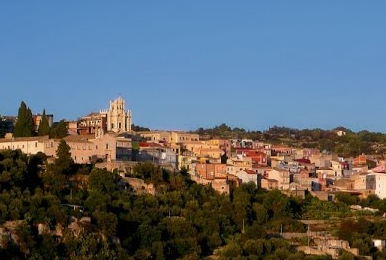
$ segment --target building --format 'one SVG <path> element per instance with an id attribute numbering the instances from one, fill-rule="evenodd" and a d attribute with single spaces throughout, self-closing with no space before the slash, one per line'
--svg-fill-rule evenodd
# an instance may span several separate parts
<path id="1" fill-rule="evenodd" d="M 45 152 L 45 150 L 44 146 L 45 142 L 49 140 L 49 136 L 40 136 L 38 137 L 21 137 L 13 138 L 15 137 L 7 138 L 1 138 L 0 141 L 0 150 L 15 150 L 19 149 L 24 153 L 28 155 L 34 155 L 38 153 L 39 152 Z"/>
<path id="2" fill-rule="evenodd" d="M 158 142 L 170 144 L 183 143 L 194 142 L 198 142 L 199 140 L 199 135 L 197 134 L 189 133 L 182 131 L 142 131 L 137 133 L 146 141 Z"/>
<path id="3" fill-rule="evenodd" d="M 385 199 L 386 197 L 386 173 L 371 173 L 367 175 L 370 176 L 374 176 L 375 184 L 375 194 L 381 199 Z"/>
<path id="4" fill-rule="evenodd" d="M 261 181 L 261 188 L 269 190 L 278 189 L 278 181 L 273 179 L 262 178 Z"/>
<path id="5" fill-rule="evenodd" d="M 255 183 L 255 184 L 257 188 L 259 184 L 258 181 L 258 175 L 255 171 L 251 170 L 243 170 L 238 172 L 237 172 L 236 176 L 241 180 L 241 183 L 247 183 L 251 182 Z"/>
<path id="6" fill-rule="evenodd" d="M 94 134 L 100 129 L 104 130 L 102 131 L 107 131 L 107 114 L 95 113 L 89 113 L 91 114 L 85 116 L 78 119 L 76 132 L 80 135 Z M 71 129 L 71 126 L 69 126 L 69 129 Z"/>
<path id="7" fill-rule="evenodd" d="M 122 97 L 118 97 L 117 99 L 110 101 L 109 109 L 105 110 L 100 110 L 100 112 L 93 112 L 85 116 L 78 119 L 77 121 L 76 128 L 72 123 L 69 126 L 70 131 L 76 133 L 80 135 L 97 134 L 108 132 L 113 132 L 118 133 L 127 132 L 131 131 L 132 119 L 132 114 L 130 110 L 126 111 L 125 108 L 125 101 Z"/>
<path id="8" fill-rule="evenodd" d="M 132 156 L 132 136 L 124 133 L 120 134 L 116 133 L 107 133 L 100 136 L 90 135 L 70 135 L 64 138 L 66 142 L 70 147 L 71 156 L 75 163 L 85 164 L 90 163 L 94 163 L 99 159 L 110 162 L 113 161 L 121 161 L 130 160 Z M 48 156 L 56 157 L 56 151 L 60 143 L 60 139 L 46 139 L 44 146 L 44 153 Z"/>
<path id="9" fill-rule="evenodd" d="M 139 153 L 135 156 L 137 157 L 132 159 L 139 161 L 146 161 L 166 166 L 166 165 L 171 166 L 173 170 L 178 168 L 178 155 L 174 152 L 172 148 L 167 147 L 157 143 L 141 142 L 140 144 L 140 148 Z"/>
<path id="10" fill-rule="evenodd" d="M 196 172 L 200 177 L 201 178 L 207 179 L 224 178 L 227 176 L 226 171 L 226 166 L 225 164 L 215 163 L 197 163 L 196 166 Z"/>
<path id="11" fill-rule="evenodd" d="M 131 131 L 132 119 L 132 114 L 130 110 L 126 111 L 125 108 L 125 101 L 122 97 L 118 97 L 116 100 L 110 101 L 110 106 L 108 110 L 101 110 L 99 114 L 106 115 L 107 119 L 107 131 L 118 132 L 126 132 Z"/>
<path id="12" fill-rule="evenodd" d="M 278 181 L 278 189 L 282 190 L 286 190 L 289 189 L 290 179 L 290 174 L 288 170 L 276 168 L 277 169 L 274 169 L 268 173 L 268 177 L 269 179 L 273 179 Z"/>

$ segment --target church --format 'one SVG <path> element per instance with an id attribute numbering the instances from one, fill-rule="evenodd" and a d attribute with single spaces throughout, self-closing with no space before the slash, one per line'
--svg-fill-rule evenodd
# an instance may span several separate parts
<path id="1" fill-rule="evenodd" d="M 81 135 L 93 134 L 97 134 L 101 132 L 113 132 L 118 133 L 127 132 L 131 131 L 132 119 L 132 114 L 130 110 L 126 111 L 125 104 L 125 100 L 120 96 L 116 99 L 110 101 L 109 109 L 100 110 L 99 114 L 94 112 L 88 115 L 78 119 L 77 124 L 77 128 L 76 132 Z"/>
<path id="2" fill-rule="evenodd" d="M 102 115 L 106 115 L 107 120 L 106 125 L 107 123 L 107 131 L 110 132 L 126 132 L 131 131 L 132 119 L 131 112 L 130 110 L 126 111 L 125 108 L 125 101 L 120 95 L 116 100 L 110 101 L 110 105 L 109 110 L 101 110 L 100 113 Z"/>

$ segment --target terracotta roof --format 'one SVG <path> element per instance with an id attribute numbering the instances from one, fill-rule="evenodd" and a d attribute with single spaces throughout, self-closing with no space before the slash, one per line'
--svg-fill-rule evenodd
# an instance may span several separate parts
<path id="1" fill-rule="evenodd" d="M 152 143 L 148 142 L 141 142 L 140 145 L 140 147 L 161 147 L 163 146 L 157 143 L 151 142 Z"/>
<path id="2" fill-rule="evenodd" d="M 90 139 L 95 139 L 95 135 L 93 134 L 89 135 L 70 135 L 65 137 L 64 140 L 67 142 L 89 142 Z"/>

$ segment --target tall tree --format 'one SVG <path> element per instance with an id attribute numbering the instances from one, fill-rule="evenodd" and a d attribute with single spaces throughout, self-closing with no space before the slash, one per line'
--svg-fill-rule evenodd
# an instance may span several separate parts
<path id="1" fill-rule="evenodd" d="M 0 113 L 0 138 L 3 138 L 4 137 L 6 132 L 5 129 L 5 125 L 3 121 L 3 119 Z"/>
<path id="2" fill-rule="evenodd" d="M 38 135 L 41 136 L 49 135 L 51 131 L 46 114 L 45 109 L 43 111 L 42 119 L 39 125 L 38 131 Z"/>
<path id="3" fill-rule="evenodd" d="M 70 146 L 68 145 L 64 139 L 62 139 L 59 144 L 56 153 L 57 159 L 56 157 L 54 166 L 55 165 L 54 169 L 56 170 L 56 173 L 65 174 L 70 174 L 72 166 L 74 163 L 73 159 L 72 159 L 70 150 L 71 150 Z"/>
<path id="4" fill-rule="evenodd" d="M 14 136 L 17 137 L 30 137 L 34 135 L 35 131 L 33 122 L 32 113 L 31 111 L 24 102 L 23 100 L 18 111 L 18 117 L 16 125 L 15 123 Z"/>
<path id="5" fill-rule="evenodd" d="M 62 138 L 68 135 L 68 131 L 66 122 L 63 120 L 61 120 L 55 127 L 53 130 L 53 136 L 56 138 Z"/>

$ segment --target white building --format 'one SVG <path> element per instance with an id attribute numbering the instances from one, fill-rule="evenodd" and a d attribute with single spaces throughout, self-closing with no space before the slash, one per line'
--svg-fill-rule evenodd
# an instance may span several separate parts
<path id="1" fill-rule="evenodd" d="M 258 184 L 257 173 L 255 171 L 251 170 L 242 170 L 238 172 L 237 171 L 236 176 L 243 182 L 241 183 L 246 183 L 251 182 L 255 183 L 255 184 L 257 188 Z"/>
<path id="2" fill-rule="evenodd" d="M 386 173 L 371 173 L 367 175 L 370 176 L 375 176 L 375 194 L 381 199 L 385 199 L 386 197 Z"/>

